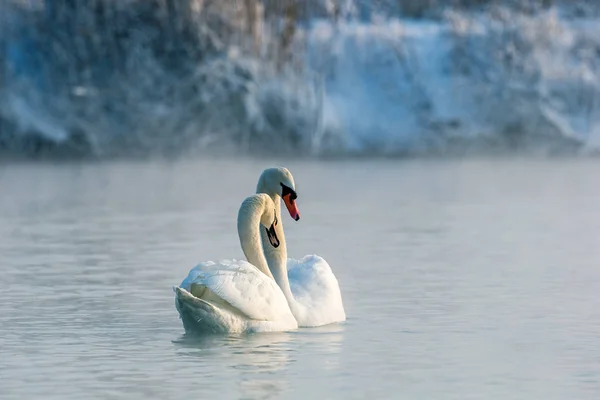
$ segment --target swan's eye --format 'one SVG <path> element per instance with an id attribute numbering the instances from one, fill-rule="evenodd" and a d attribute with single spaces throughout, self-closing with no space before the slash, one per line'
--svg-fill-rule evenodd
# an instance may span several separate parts
<path id="1" fill-rule="evenodd" d="M 289 195 L 291 200 L 296 200 L 297 198 L 297 194 L 294 190 L 287 186 L 282 183 L 279 184 L 282 186 L 282 197 Z"/>
<path id="2" fill-rule="evenodd" d="M 277 226 L 278 221 L 276 215 L 276 210 L 274 210 L 274 215 L 275 215 L 274 219 L 273 226 Z"/>

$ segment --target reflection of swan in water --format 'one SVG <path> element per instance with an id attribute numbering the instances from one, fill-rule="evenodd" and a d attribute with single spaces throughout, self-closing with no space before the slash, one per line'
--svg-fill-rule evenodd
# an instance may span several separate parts
<path id="1" fill-rule="evenodd" d="M 262 370 L 266 372 L 274 372 L 281 371 L 289 361 L 289 345 L 294 338 L 289 332 L 272 332 L 274 333 L 233 335 L 224 336 L 220 335 L 198 335 L 186 333 L 173 343 L 186 350 L 181 353 L 190 356 L 203 357 L 217 356 L 231 367 L 238 369 L 251 369 Z"/>
<path id="2" fill-rule="evenodd" d="M 176 295 L 176 307 L 179 312 L 186 331 L 230 333 L 253 332 L 267 332 L 292 330 L 297 328 L 297 323 L 291 312 L 284 294 L 271 277 L 260 242 L 259 228 L 261 224 L 269 234 L 270 246 L 274 248 L 280 245 L 274 229 L 278 222 L 274 213 L 274 204 L 267 194 L 254 194 L 243 201 L 238 214 L 238 233 L 242 248 L 249 262 L 232 260 L 227 260 L 216 263 L 211 261 L 202 263 L 191 270 L 179 287 L 174 288 Z"/>
<path id="3" fill-rule="evenodd" d="M 281 398 L 284 393 L 289 388 L 288 371 L 294 360 L 294 338 L 291 333 L 283 332 L 273 332 L 260 334 L 233 336 L 209 335 L 194 335 L 186 334 L 174 342 L 181 349 L 179 353 L 186 357 L 202 358 L 202 362 L 194 362 L 194 375 L 199 376 L 211 375 L 219 381 L 223 379 L 236 384 L 218 385 L 214 388 L 201 387 L 196 394 L 202 397 L 227 398 Z"/>
<path id="4" fill-rule="evenodd" d="M 208 335 L 184 335 L 174 342 L 180 349 L 177 353 L 186 358 L 192 358 L 194 376 L 212 376 L 218 381 L 225 380 L 239 383 L 234 385 L 216 385 L 212 387 L 200 387 L 196 395 L 205 396 L 217 395 L 216 398 L 267 398 L 277 399 L 285 397 L 291 386 L 289 377 L 308 371 L 324 380 L 339 374 L 345 326 L 336 324 L 307 330 L 303 330 L 234 336 Z M 201 359 L 201 363 L 194 360 Z"/>

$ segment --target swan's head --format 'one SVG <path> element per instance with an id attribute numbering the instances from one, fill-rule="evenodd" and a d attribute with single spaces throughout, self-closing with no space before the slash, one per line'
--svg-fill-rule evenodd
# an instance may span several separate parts
<path id="1" fill-rule="evenodd" d="M 278 222 L 276 213 L 274 205 L 270 197 L 266 196 L 266 201 L 264 201 L 264 209 L 260 220 L 262 225 L 265 227 L 270 244 L 275 248 L 279 247 L 280 243 L 278 237 L 277 237 L 275 228 Z"/>
<path id="2" fill-rule="evenodd" d="M 259 179 L 257 187 L 257 193 L 265 193 L 274 198 L 277 196 L 281 196 L 291 217 L 297 222 L 300 218 L 300 214 L 296 203 L 297 195 L 294 180 L 292 175 L 288 169 L 283 167 L 277 167 L 273 168 L 269 168 L 264 170 Z"/>

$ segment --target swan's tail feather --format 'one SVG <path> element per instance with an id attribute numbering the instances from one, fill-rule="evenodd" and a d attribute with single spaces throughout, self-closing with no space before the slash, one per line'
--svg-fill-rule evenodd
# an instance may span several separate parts
<path id="1" fill-rule="evenodd" d="M 176 294 L 176 307 L 181 317 L 184 328 L 187 332 L 200 333 L 222 333 L 226 332 L 226 325 L 225 316 L 221 313 L 219 309 L 210 303 L 202 299 L 195 297 L 186 290 L 179 287 L 173 287 Z"/>

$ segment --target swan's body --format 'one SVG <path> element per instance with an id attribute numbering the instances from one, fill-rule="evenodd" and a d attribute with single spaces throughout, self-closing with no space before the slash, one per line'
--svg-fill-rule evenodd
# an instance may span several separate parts
<path id="1" fill-rule="evenodd" d="M 264 194 L 257 194 L 248 198 L 243 202 L 238 215 L 238 232 L 241 244 L 248 261 L 225 260 L 217 263 L 211 261 L 199 264 L 191 270 L 180 286 L 175 288 L 176 296 L 176 307 L 180 314 L 186 331 L 203 331 L 225 333 L 280 331 L 296 329 L 298 325 L 290 310 L 283 293 L 272 278 L 260 245 L 259 225 L 274 227 L 274 206 L 270 197 Z"/>
<path id="2" fill-rule="evenodd" d="M 290 214 L 295 220 L 299 220 L 299 213 L 295 203 L 295 184 L 291 173 L 285 168 L 271 168 L 266 170 L 261 174 L 257 187 L 257 193 L 264 193 L 270 196 L 275 206 L 275 218 L 280 222 L 273 228 L 281 244 L 276 248 L 270 246 L 266 231 L 261 229 L 261 238 L 263 249 L 271 274 L 285 295 L 291 310 L 300 327 L 314 327 L 344 321 L 346 317 L 338 281 L 327 262 L 321 257 L 316 255 L 306 256 L 301 260 L 287 259 L 287 249 L 281 216 L 280 193 L 282 193 L 284 202 Z"/>
<path id="3" fill-rule="evenodd" d="M 253 265 L 243 260 L 223 260 L 216 263 L 211 261 L 202 263 L 193 268 L 180 286 L 176 288 L 176 307 L 180 314 L 186 331 L 197 332 L 232 333 L 285 331 L 297 328 L 297 324 L 280 289 L 273 280 L 262 273 Z"/>

